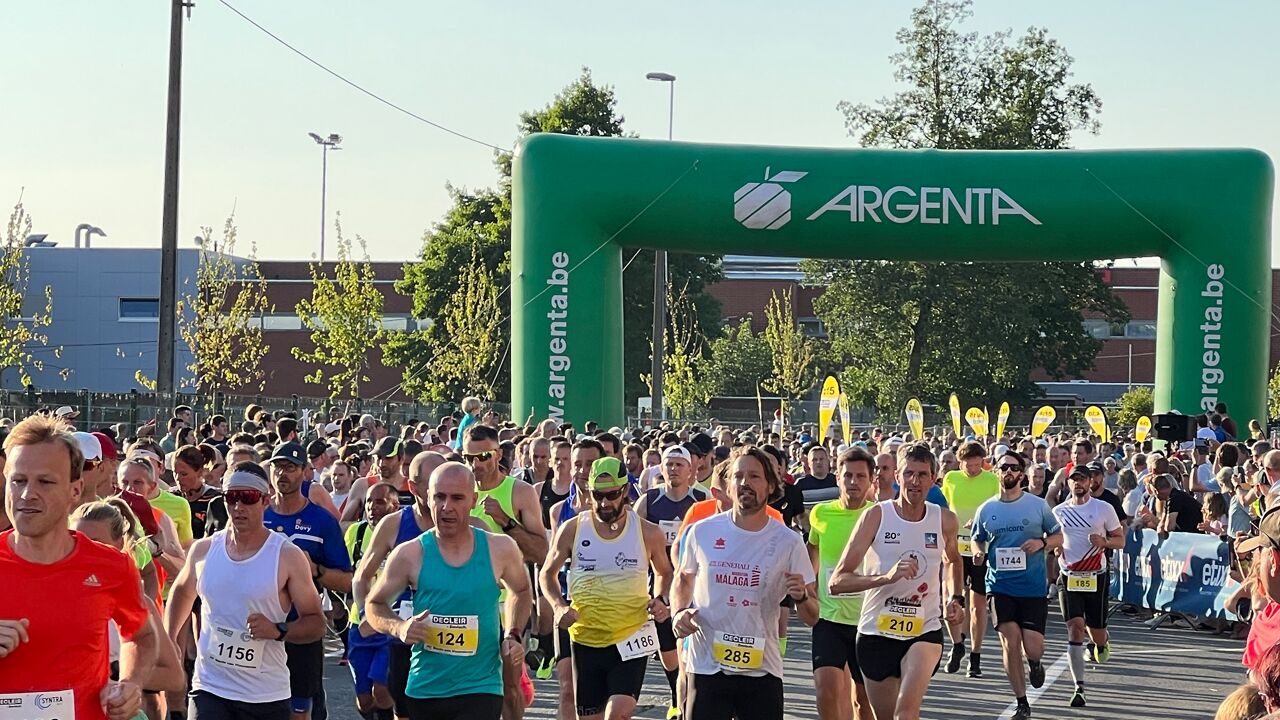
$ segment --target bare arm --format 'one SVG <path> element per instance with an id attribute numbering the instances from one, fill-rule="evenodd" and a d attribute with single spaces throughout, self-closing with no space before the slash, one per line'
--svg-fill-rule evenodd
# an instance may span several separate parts
<path id="1" fill-rule="evenodd" d="M 533 594 L 522 553 L 514 541 L 507 537 L 491 534 L 488 538 L 491 557 L 498 572 L 498 582 L 508 593 L 504 609 L 504 626 L 510 630 L 523 630 L 528 622 L 532 610 Z"/>
<path id="2" fill-rule="evenodd" d="M 313 503 L 323 508 L 336 518 L 339 518 L 339 512 L 330 495 L 318 481 L 313 481 L 309 488 L 308 499 Z"/>
<path id="3" fill-rule="evenodd" d="M 160 589 L 154 556 L 151 562 L 140 570 L 144 595 L 149 598 L 155 598 L 159 597 Z"/>
<path id="4" fill-rule="evenodd" d="M 339 518 L 341 523 L 349 524 L 359 519 L 364 506 L 364 502 L 368 487 L 368 480 L 364 477 L 354 480 L 348 494 L 344 509 Z"/>
<path id="5" fill-rule="evenodd" d="M 512 502 L 516 517 L 517 525 L 506 534 L 513 539 L 521 550 L 526 562 L 536 562 L 547 555 L 548 545 L 546 530 L 542 523 L 537 496 L 529 484 L 516 484 L 512 494 Z"/>
<path id="6" fill-rule="evenodd" d="M 196 566 L 202 563 L 207 552 L 209 540 L 205 538 L 197 541 L 192 547 L 186 561 L 178 573 L 173 583 L 168 601 L 165 607 L 164 626 L 167 633 L 176 645 L 179 641 L 182 628 L 190 618 L 197 595 L 198 570 Z"/>
<path id="7" fill-rule="evenodd" d="M 319 576 L 315 580 L 325 589 L 343 593 L 350 592 L 352 587 L 353 572 L 317 566 L 312 562 L 311 566 L 316 567 L 319 572 Z"/>
<path id="8" fill-rule="evenodd" d="M 360 616 L 366 618 L 365 603 L 379 569 L 391 551 L 399 529 L 399 522 L 380 522 L 376 527 L 367 549 L 356 569 L 351 584 L 353 602 L 360 610 Z M 394 514 L 388 517 L 400 518 Z"/>
<path id="9" fill-rule="evenodd" d="M 654 575 L 654 593 L 656 597 L 669 599 L 669 594 L 673 579 L 674 570 L 671 562 L 666 552 L 665 535 L 662 529 L 658 525 L 645 521 L 641 521 L 644 541 Z"/>
<path id="10" fill-rule="evenodd" d="M 900 563 L 888 572 L 880 575 L 862 575 L 859 571 L 863 559 L 870 548 L 880 524 L 881 510 L 880 506 L 872 506 L 859 519 L 852 536 L 833 572 L 828 585 L 828 591 L 834 594 L 855 593 L 890 584 L 894 582 L 908 570 Z M 954 528 L 952 538 L 954 542 Z"/>
<path id="11" fill-rule="evenodd" d="M 942 513 L 942 533 L 944 537 L 944 564 L 946 568 L 944 580 L 949 579 L 949 588 L 948 596 L 960 595 L 964 592 L 963 561 L 958 549 L 957 535 L 959 527 L 958 519 L 954 512 L 944 509 Z"/>
<path id="12" fill-rule="evenodd" d="M 283 639 L 292 643 L 308 643 L 323 639 L 326 624 L 319 595 L 311 581 L 309 559 L 303 551 L 290 543 L 286 543 L 282 548 L 281 565 L 286 574 L 285 581 L 285 590 L 289 599 L 298 615 L 297 619 L 288 624 L 288 631 Z M 349 579 L 350 573 L 346 573 Z"/>
<path id="13" fill-rule="evenodd" d="M 163 621 L 154 604 L 148 598 L 149 623 L 156 635 L 157 659 L 155 666 L 150 668 L 142 687 L 148 690 L 171 692 L 184 692 L 186 688 L 186 677 L 175 644 L 163 631 Z"/>
<path id="14" fill-rule="evenodd" d="M 379 632 L 404 640 L 404 632 L 410 622 L 397 617 L 392 608 L 392 604 L 406 588 L 412 588 L 421 564 L 422 552 L 422 543 L 406 543 L 395 548 L 391 553 L 383 569 L 365 601 L 366 618 L 373 628 Z"/>
<path id="15" fill-rule="evenodd" d="M 551 606 L 556 609 L 561 609 L 569 605 L 564 599 L 558 575 L 572 554 L 572 546 L 578 517 L 573 517 L 558 527 L 549 551 L 539 571 L 539 584 L 543 595 Z"/>

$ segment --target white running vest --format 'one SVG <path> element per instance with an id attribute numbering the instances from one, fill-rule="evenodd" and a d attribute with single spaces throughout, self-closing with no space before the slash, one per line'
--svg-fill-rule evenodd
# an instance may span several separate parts
<path id="1" fill-rule="evenodd" d="M 283 534 L 271 532 L 263 547 L 252 557 L 241 561 L 231 560 L 226 551 L 227 530 L 213 534 L 203 567 L 196 588 L 201 598 L 201 626 L 192 687 L 224 699 L 261 704 L 290 698 L 290 678 L 286 663 L 285 643 L 274 640 L 253 640 L 247 632 L 247 617 L 253 613 L 260 613 L 274 623 L 285 622 L 288 610 L 281 607 L 279 596 L 279 566 L 283 545 L 289 541 Z"/>
<path id="2" fill-rule="evenodd" d="M 858 633 L 907 640 L 941 628 L 943 598 L 942 572 L 944 553 L 941 522 L 941 508 L 933 503 L 926 503 L 925 517 L 919 522 L 904 521 L 898 514 L 895 501 L 878 502 L 880 510 L 879 528 L 861 565 L 860 575 L 880 575 L 890 572 L 899 561 L 913 556 L 919 564 L 916 576 L 866 591 L 858 626 Z"/>

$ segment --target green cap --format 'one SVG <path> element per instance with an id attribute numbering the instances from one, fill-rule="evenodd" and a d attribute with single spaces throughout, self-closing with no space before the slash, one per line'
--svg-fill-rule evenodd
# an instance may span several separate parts
<path id="1" fill-rule="evenodd" d="M 626 486 L 628 479 L 620 461 L 613 457 L 603 457 L 594 461 L 589 474 L 589 489 L 594 490 L 609 490 Z"/>

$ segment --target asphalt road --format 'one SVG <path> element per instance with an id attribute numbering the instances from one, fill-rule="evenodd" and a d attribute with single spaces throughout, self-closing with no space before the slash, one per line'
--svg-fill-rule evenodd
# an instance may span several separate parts
<path id="1" fill-rule="evenodd" d="M 1047 669 L 1046 685 L 1031 698 L 1035 718 L 1122 718 L 1134 720 L 1204 720 L 1212 717 L 1219 702 L 1245 679 L 1239 661 L 1243 641 L 1178 627 L 1148 628 L 1142 623 L 1117 613 L 1112 619 L 1113 655 L 1106 665 L 1087 664 L 1088 707 L 1074 710 L 1068 706 L 1072 685 L 1065 654 L 1065 630 L 1061 622 L 1051 617 L 1044 663 Z M 983 649 L 983 679 L 967 679 L 962 673 L 951 675 L 939 672 L 930 687 L 922 715 L 933 720 L 990 720 L 1009 716 L 1012 698 L 1001 664 L 998 639 L 990 630 Z M 785 667 L 787 718 L 816 719 L 808 629 L 793 623 Z M 327 660 L 326 679 L 331 719 L 357 720 L 349 672 L 332 657 Z M 657 663 L 652 662 L 636 718 L 666 718 L 666 683 Z M 531 720 L 555 719 L 555 681 L 537 681 L 537 698 L 525 716 Z"/>

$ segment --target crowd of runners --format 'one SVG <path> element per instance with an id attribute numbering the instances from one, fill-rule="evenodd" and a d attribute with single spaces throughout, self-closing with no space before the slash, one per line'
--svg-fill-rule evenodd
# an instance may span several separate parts
<path id="1" fill-rule="evenodd" d="M 262 720 L 352 718 L 353 709 L 326 706 L 325 662 L 349 668 L 360 718 L 517 720 L 533 702 L 555 709 L 559 718 L 630 718 L 654 663 L 663 670 L 668 718 L 762 720 L 784 718 L 783 665 L 788 634 L 810 627 L 815 696 L 801 701 L 825 720 L 917 719 L 935 672 L 983 677 L 983 646 L 997 639 L 1016 719 L 1032 717 L 1027 690 L 1045 684 L 1043 655 L 1050 614 L 1060 614 L 1068 648 L 1072 707 L 1087 706 L 1087 680 L 1119 652 L 1107 631 L 1110 568 L 1129 528 L 1222 534 L 1263 558 L 1240 598 L 1258 609 L 1246 663 L 1263 665 L 1280 636 L 1280 511 L 1266 513 L 1271 482 L 1280 480 L 1280 453 L 1258 436 L 1237 443 L 1218 417 L 1196 441 L 1162 450 L 1073 433 L 977 439 L 939 430 L 920 437 L 871 427 L 847 444 L 804 427 L 733 430 L 714 425 L 628 429 L 544 422 L 517 426 L 468 397 L 457 415 L 392 428 L 372 415 L 308 419 L 251 406 L 237 424 L 180 407 L 159 428 L 82 427 L 71 408 L 33 415 L 8 427 L 3 444 L 5 511 L 0 524 L 0 720 L 23 720 Z"/>

